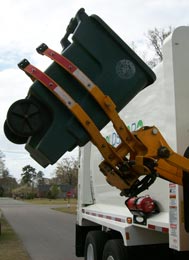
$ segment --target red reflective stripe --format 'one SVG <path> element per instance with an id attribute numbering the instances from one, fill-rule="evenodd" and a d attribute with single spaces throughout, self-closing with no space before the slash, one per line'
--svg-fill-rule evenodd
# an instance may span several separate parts
<path id="1" fill-rule="evenodd" d="M 90 92 L 91 90 L 95 85 L 88 77 L 85 73 L 84 73 L 73 63 L 71 61 L 55 51 L 47 47 L 44 51 L 41 49 L 39 53 L 45 55 L 53 60 L 58 64 L 70 74 L 74 76 L 77 80 L 78 81 Z M 97 101 L 98 103 L 98 99 L 95 97 L 97 96 L 93 96 Z M 94 94 L 93 92 L 92 96 Z"/>
<path id="2" fill-rule="evenodd" d="M 23 70 L 33 78 L 34 78 L 40 82 L 52 92 L 58 99 L 72 111 L 72 109 L 71 109 L 75 103 L 75 101 L 62 89 L 53 79 L 43 72 L 41 71 L 37 68 L 30 64 L 29 64 L 21 69 L 23 69 Z M 76 116 L 77 120 L 79 117 L 77 114 Z"/>
<path id="3" fill-rule="evenodd" d="M 100 217 L 98 218 L 104 218 L 109 220 L 113 220 L 119 222 L 123 222 L 124 224 L 125 220 L 120 218 L 121 217 L 112 216 L 108 215 L 98 214 L 95 212 L 89 211 L 85 211 L 85 209 L 82 209 L 82 212 L 88 215 Z"/>
<path id="4" fill-rule="evenodd" d="M 155 225 L 148 224 L 148 228 L 154 230 L 155 230 Z"/>
<path id="5" fill-rule="evenodd" d="M 122 222 L 121 218 L 115 217 L 115 221 Z"/>
<path id="6" fill-rule="evenodd" d="M 155 230 L 165 233 L 168 233 L 169 231 L 169 229 L 165 227 L 161 227 L 149 224 L 148 225 L 148 229 Z"/>
<path id="7" fill-rule="evenodd" d="M 24 71 L 28 73 L 36 79 L 46 86 L 51 90 L 54 91 L 54 89 L 58 86 L 56 82 L 49 77 L 49 76 L 38 69 L 32 65 L 30 64 L 28 64 L 24 69 Z"/>
<path id="8" fill-rule="evenodd" d="M 162 227 L 162 232 L 167 233 L 169 232 L 169 229 L 164 227 Z"/>
<path id="9" fill-rule="evenodd" d="M 125 221 L 119 217 L 107 215 L 99 214 L 96 213 L 91 211 L 85 211 L 85 209 L 82 209 L 82 212 L 89 215 L 94 216 L 101 217 L 99 218 L 104 218 L 109 220 L 113 220 L 118 222 L 122 222 L 125 223 Z M 165 227 L 161 227 L 150 224 L 148 224 L 148 229 L 153 230 L 159 231 L 164 233 L 168 233 L 169 231 L 169 229 Z"/>
<path id="10" fill-rule="evenodd" d="M 48 48 L 42 53 L 44 54 L 50 58 L 54 60 L 55 59 L 58 64 L 63 66 L 67 71 L 72 73 L 78 68 L 75 65 L 63 56 L 53 50 L 49 48 Z"/>

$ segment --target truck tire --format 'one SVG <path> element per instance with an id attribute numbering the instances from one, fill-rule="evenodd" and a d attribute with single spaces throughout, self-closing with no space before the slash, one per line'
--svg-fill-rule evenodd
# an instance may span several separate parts
<path id="1" fill-rule="evenodd" d="M 122 239 L 114 239 L 107 241 L 107 242 L 104 248 L 102 260 L 124 260 L 128 259 L 127 250 L 128 249 L 124 246 L 123 241 Z"/>
<path id="2" fill-rule="evenodd" d="M 106 243 L 109 238 L 107 232 L 96 230 L 94 231 L 92 231 L 88 232 L 85 242 L 84 259 L 87 260 L 102 260 L 102 256 L 104 247 Z"/>

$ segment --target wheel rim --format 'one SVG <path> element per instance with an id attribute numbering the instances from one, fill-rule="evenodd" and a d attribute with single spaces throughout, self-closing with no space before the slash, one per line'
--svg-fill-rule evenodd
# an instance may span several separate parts
<path id="1" fill-rule="evenodd" d="M 107 260 L 114 260 L 113 256 L 109 255 L 111 256 L 108 256 Z"/>
<path id="2" fill-rule="evenodd" d="M 8 111 L 7 116 L 7 122 L 9 126 L 12 130 L 16 134 L 20 136 L 27 137 L 31 136 L 34 134 L 39 131 L 42 125 L 40 111 L 38 106 L 28 99 L 23 99 L 17 101 L 12 104 Z"/>
<path id="3" fill-rule="evenodd" d="M 115 259 L 111 256 L 108 256 L 107 260 L 113 260 Z"/>
<path id="4" fill-rule="evenodd" d="M 87 260 L 94 260 L 94 252 L 93 245 L 91 244 L 89 244 L 87 248 Z"/>

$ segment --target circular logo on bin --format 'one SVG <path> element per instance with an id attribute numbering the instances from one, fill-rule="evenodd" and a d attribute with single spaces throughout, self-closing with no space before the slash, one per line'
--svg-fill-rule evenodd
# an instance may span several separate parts
<path id="1" fill-rule="evenodd" d="M 133 62 L 127 59 L 121 59 L 123 60 L 119 60 L 116 65 L 116 72 L 118 76 L 122 79 L 129 79 L 133 77 L 136 71 L 135 64 L 134 66 Z"/>

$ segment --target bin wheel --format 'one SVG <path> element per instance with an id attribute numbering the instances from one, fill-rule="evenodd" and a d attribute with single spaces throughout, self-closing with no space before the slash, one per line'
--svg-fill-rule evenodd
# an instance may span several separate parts
<path id="1" fill-rule="evenodd" d="M 22 144 L 26 143 L 28 138 L 26 137 L 22 137 L 15 134 L 9 127 L 7 123 L 7 121 L 5 121 L 4 124 L 4 132 L 7 139 L 13 143 L 18 144 Z"/>
<path id="2" fill-rule="evenodd" d="M 123 241 L 122 239 L 114 239 L 107 241 L 107 242 L 104 248 L 102 260 L 124 260 L 128 259 L 127 250 L 128 249 L 124 246 Z"/>
<path id="3" fill-rule="evenodd" d="M 83 259 L 88 260 L 101 260 L 102 258 L 103 249 L 105 244 L 109 238 L 107 232 L 96 230 L 94 231 L 92 231 L 88 232 L 85 243 L 85 249 L 84 254 L 85 258 Z"/>
<path id="4" fill-rule="evenodd" d="M 37 132 L 39 131 L 42 126 L 42 119 L 40 114 L 40 110 L 38 106 L 30 100 L 28 99 L 22 99 L 13 103 L 10 107 L 7 114 L 7 123 L 9 127 L 12 131 L 14 133 L 17 135 L 24 137 L 28 137 L 33 135 Z"/>

